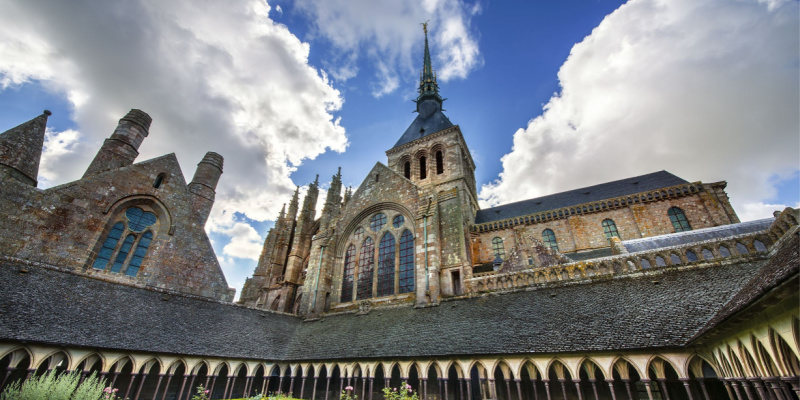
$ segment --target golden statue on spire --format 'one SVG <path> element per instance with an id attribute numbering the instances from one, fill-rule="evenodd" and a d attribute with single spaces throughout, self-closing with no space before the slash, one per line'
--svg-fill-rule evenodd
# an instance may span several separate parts
<path id="1" fill-rule="evenodd" d="M 427 26 L 429 22 L 429 20 L 423 23 L 420 24 L 424 27 L 423 28 L 425 35 L 427 35 Z"/>

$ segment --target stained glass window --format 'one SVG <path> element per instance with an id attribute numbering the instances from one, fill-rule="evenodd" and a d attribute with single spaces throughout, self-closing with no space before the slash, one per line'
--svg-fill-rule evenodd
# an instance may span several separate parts
<path id="1" fill-rule="evenodd" d="M 495 256 L 495 257 L 499 255 L 502 260 L 505 256 L 503 239 L 499 237 L 495 237 L 492 241 L 493 256 Z"/>
<path id="2" fill-rule="evenodd" d="M 129 229 L 135 232 L 140 232 L 144 231 L 147 227 L 155 223 L 157 219 L 156 215 L 150 212 L 148 212 L 136 207 L 131 207 L 126 210 L 125 214 L 128 221 L 128 225 Z"/>
<path id="3" fill-rule="evenodd" d="M 382 213 L 378 213 L 373 216 L 370 221 L 370 228 L 373 232 L 377 232 L 381 230 L 385 225 L 387 221 L 386 215 Z"/>
<path id="4" fill-rule="evenodd" d="M 358 227 L 354 232 L 355 239 L 358 241 L 360 240 L 364 233 L 364 229 L 362 227 Z"/>
<path id="5" fill-rule="evenodd" d="M 616 237 L 620 237 L 619 236 L 616 225 L 614 221 L 610 219 L 606 219 L 602 221 L 602 225 L 606 238 Z"/>
<path id="6" fill-rule="evenodd" d="M 129 253 L 135 239 L 134 234 L 129 234 L 125 239 L 118 253 L 114 263 L 111 269 L 111 272 L 118 273 L 120 272 L 125 261 Z"/>
<path id="7" fill-rule="evenodd" d="M 393 226 L 394 228 L 398 228 L 402 226 L 404 222 L 404 218 L 402 215 L 398 215 L 393 218 Z"/>
<path id="8" fill-rule="evenodd" d="M 671 221 L 676 232 L 690 231 L 692 229 L 686 217 L 684 211 L 677 207 L 673 207 L 668 210 L 668 215 Z"/>
<path id="9" fill-rule="evenodd" d="M 551 229 L 545 229 L 542 233 L 543 240 L 544 244 L 552 250 L 559 251 L 559 250 L 555 234 Z"/>
<path id="10" fill-rule="evenodd" d="M 386 296 L 394 294 L 395 270 L 395 237 L 388 232 L 383 235 L 379 245 L 378 266 L 378 296 Z"/>
<path id="11" fill-rule="evenodd" d="M 413 236 L 409 230 L 405 230 L 401 236 L 399 249 L 400 253 L 399 278 L 399 293 L 404 293 L 413 292 L 415 283 L 414 274 L 414 240 Z"/>
<path id="12" fill-rule="evenodd" d="M 93 265 L 93 268 L 103 270 L 107 267 L 108 262 L 111 258 L 124 229 L 124 224 L 121 222 L 117 222 L 112 228 L 103 244 Z"/>
<path id="13" fill-rule="evenodd" d="M 341 296 L 341 302 L 347 302 L 352 301 L 353 293 L 353 285 L 354 281 L 353 276 L 355 261 L 356 250 L 354 245 L 351 244 L 347 249 L 345 255 L 344 271 L 343 274 Z"/>
<path id="14" fill-rule="evenodd" d="M 374 241 L 368 236 L 363 243 L 359 254 L 358 267 L 357 301 L 358 300 L 366 299 L 372 297 L 373 276 L 374 268 Z"/>
<path id="15" fill-rule="evenodd" d="M 136 276 L 149 247 L 152 240 L 153 235 L 151 231 L 148 231 L 143 234 L 135 250 L 128 267 L 125 272 L 126 275 L 132 276 Z"/>

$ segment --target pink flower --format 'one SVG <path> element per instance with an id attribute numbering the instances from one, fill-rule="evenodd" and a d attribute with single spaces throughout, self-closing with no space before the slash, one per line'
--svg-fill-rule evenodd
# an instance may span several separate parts
<path id="1" fill-rule="evenodd" d="M 397 391 L 399 389 L 395 388 L 394 387 L 394 391 Z"/>
<path id="2" fill-rule="evenodd" d="M 350 391 L 354 390 L 353 389 L 353 387 L 352 386 L 349 386 L 345 387 L 345 390 Z"/>
<path id="3" fill-rule="evenodd" d="M 205 390 L 204 393 L 208 394 L 210 391 L 211 390 Z"/>
<path id="4" fill-rule="evenodd" d="M 406 387 L 407 390 L 411 390 L 413 388 L 411 386 L 407 384 Z"/>

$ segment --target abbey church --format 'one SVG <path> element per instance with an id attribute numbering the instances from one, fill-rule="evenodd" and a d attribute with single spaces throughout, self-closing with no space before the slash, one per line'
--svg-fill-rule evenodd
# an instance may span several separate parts
<path id="1" fill-rule="evenodd" d="M 212 399 L 232 399 L 279 391 L 298 399 L 335 400 L 347 386 L 362 400 L 384 399 L 382 389 L 408 382 L 421 400 L 668 399 L 792 400 L 800 397 L 800 234 L 798 209 L 777 210 L 769 219 L 741 222 L 728 199 L 725 182 L 692 181 L 661 171 L 484 209 L 478 203 L 474 161 L 460 128 L 445 115 L 426 36 L 415 118 L 354 190 L 343 188 L 340 170 L 333 175 L 325 199 L 319 198 L 319 179 L 311 183 L 303 199 L 297 190 L 269 230 L 257 266 L 235 302 L 204 229 L 223 171 L 223 156 L 208 151 L 187 183 L 174 154 L 136 163 L 139 145 L 148 137 L 151 117 L 136 109 L 123 116 L 80 180 L 45 189 L 36 188 L 48 111 L 0 135 L 0 388 L 52 370 L 99 374 L 129 400 L 189 400 L 199 385 L 209 389 Z"/>

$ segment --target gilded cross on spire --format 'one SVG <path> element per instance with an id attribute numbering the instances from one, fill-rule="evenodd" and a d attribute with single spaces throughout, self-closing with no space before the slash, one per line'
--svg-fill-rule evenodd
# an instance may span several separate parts
<path id="1" fill-rule="evenodd" d="M 429 22 L 429 20 L 423 23 L 420 24 L 424 27 L 423 28 L 424 32 L 427 37 L 427 26 Z"/>

